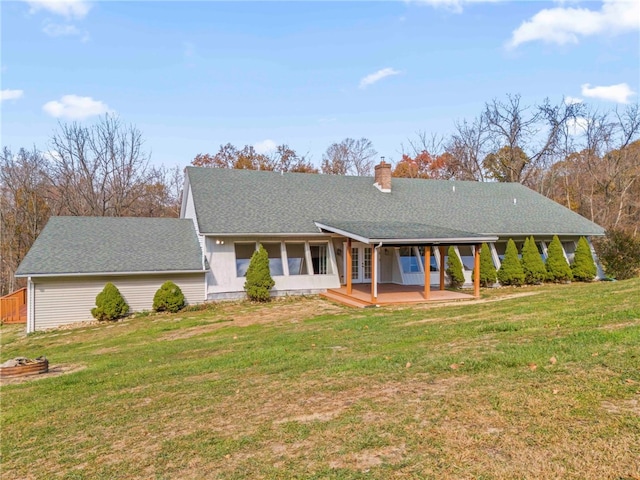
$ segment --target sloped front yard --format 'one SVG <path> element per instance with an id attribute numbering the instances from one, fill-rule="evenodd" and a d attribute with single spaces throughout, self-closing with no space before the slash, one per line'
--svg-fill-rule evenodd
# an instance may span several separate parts
<path id="1" fill-rule="evenodd" d="M 219 304 L 206 311 L 137 317 L 113 324 L 97 324 L 24 336 L 21 326 L 2 326 L 2 361 L 15 356 L 48 356 L 53 373 L 30 380 L 4 382 L 2 386 L 2 479 L 95 478 L 531 478 L 640 479 L 640 280 L 620 282 L 491 291 L 483 301 L 440 306 L 392 307 L 354 310 L 317 298 L 289 299 L 262 306 L 245 303 Z"/>

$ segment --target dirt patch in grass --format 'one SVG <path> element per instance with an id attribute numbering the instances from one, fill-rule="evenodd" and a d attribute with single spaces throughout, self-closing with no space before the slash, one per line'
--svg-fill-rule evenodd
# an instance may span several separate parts
<path id="1" fill-rule="evenodd" d="M 221 304 L 215 320 L 208 324 L 167 333 L 160 339 L 167 340 L 176 340 L 185 339 L 204 334 L 229 326 L 244 327 L 255 325 L 296 323 L 317 316 L 344 312 L 346 307 L 340 306 L 316 297 L 308 297 L 294 302 L 288 299 L 279 300 L 275 299 L 269 304 L 258 305 L 247 302 L 234 302 L 227 305 Z"/>
<path id="2" fill-rule="evenodd" d="M 59 364 L 57 365 L 53 365 L 49 367 L 48 372 L 40 374 L 20 377 L 0 379 L 0 385 L 9 385 L 20 384 L 43 379 L 74 373 L 86 369 L 86 365 L 76 364 Z"/>

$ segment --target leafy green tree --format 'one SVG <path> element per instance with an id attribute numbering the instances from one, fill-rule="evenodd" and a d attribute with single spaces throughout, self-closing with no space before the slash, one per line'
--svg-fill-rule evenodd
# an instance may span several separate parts
<path id="1" fill-rule="evenodd" d="M 185 306 L 185 297 L 179 286 L 177 286 L 173 281 L 165 281 L 157 291 L 154 296 L 153 303 L 153 310 L 159 312 L 164 311 L 175 313 Z"/>
<path id="2" fill-rule="evenodd" d="M 597 241 L 596 246 L 599 258 L 602 263 L 607 275 L 618 280 L 623 280 L 636 277 L 640 275 L 640 237 L 635 237 L 630 234 L 620 230 L 608 230 L 605 238 Z"/>
<path id="3" fill-rule="evenodd" d="M 124 316 L 128 313 L 129 307 L 116 286 L 110 282 L 105 285 L 103 290 L 96 296 L 96 307 L 91 310 L 92 316 L 98 320 L 102 321 L 107 320 L 115 320 Z"/>
<path id="4" fill-rule="evenodd" d="M 571 281 L 572 277 L 572 271 L 564 255 L 563 248 L 558 236 L 556 234 L 548 247 L 548 255 L 546 263 L 547 273 L 547 280 L 554 282 L 564 282 Z"/>
<path id="5" fill-rule="evenodd" d="M 535 285 L 540 284 L 545 281 L 547 274 L 545 265 L 537 248 L 534 237 L 532 236 L 526 239 L 522 250 L 522 266 L 525 277 L 525 283 Z"/>
<path id="6" fill-rule="evenodd" d="M 247 295 L 251 300 L 265 302 L 270 300 L 270 290 L 276 284 L 270 275 L 268 253 L 261 244 L 258 249 L 252 256 L 246 275 L 246 280 L 244 286 Z"/>
<path id="7" fill-rule="evenodd" d="M 513 239 L 509 239 L 506 249 L 504 258 L 498 271 L 497 274 L 498 281 L 503 285 L 513 285 L 518 286 L 524 283 L 525 276 L 518 254 L 517 248 Z"/>
<path id="8" fill-rule="evenodd" d="M 585 237 L 581 237 L 578 242 L 574 258 L 574 262 L 571 266 L 574 280 L 589 282 L 593 280 L 597 273 L 597 268 L 592 255 L 590 247 Z"/>
<path id="9" fill-rule="evenodd" d="M 464 284 L 465 278 L 464 280 L 463 268 L 462 263 L 454 247 L 450 245 L 447 255 L 448 255 L 446 272 L 450 279 L 450 286 L 453 288 L 460 288 Z"/>
<path id="10" fill-rule="evenodd" d="M 480 254 L 480 283 L 482 287 L 491 287 L 496 283 L 497 279 L 497 273 L 494 265 L 492 260 L 491 251 L 487 243 L 483 243 L 481 247 Z M 475 269 L 474 274 L 475 276 Z"/>

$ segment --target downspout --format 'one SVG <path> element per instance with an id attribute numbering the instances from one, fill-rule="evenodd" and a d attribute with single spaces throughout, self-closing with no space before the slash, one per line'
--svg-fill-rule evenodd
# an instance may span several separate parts
<path id="1" fill-rule="evenodd" d="M 27 333 L 31 333 L 35 332 L 35 308 L 34 310 L 35 300 L 34 296 L 35 292 L 35 287 L 30 276 L 29 275 L 27 282 Z"/>

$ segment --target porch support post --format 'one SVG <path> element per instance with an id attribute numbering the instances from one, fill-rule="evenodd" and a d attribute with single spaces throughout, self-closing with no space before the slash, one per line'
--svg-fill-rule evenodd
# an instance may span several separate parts
<path id="1" fill-rule="evenodd" d="M 377 303 L 377 251 L 376 247 L 372 244 L 371 249 L 371 303 Z"/>
<path id="2" fill-rule="evenodd" d="M 474 296 L 479 299 L 480 295 L 480 256 L 481 244 L 476 244 L 474 250 L 475 250 L 474 261 Z"/>
<path id="3" fill-rule="evenodd" d="M 443 246 L 439 246 L 440 260 L 440 281 L 439 288 L 441 291 L 445 289 L 445 247 Z"/>
<path id="4" fill-rule="evenodd" d="M 352 244 L 351 238 L 347 238 L 346 255 L 346 274 L 345 272 L 346 280 L 346 284 L 347 294 L 350 295 L 352 294 L 352 248 L 351 244 Z"/>
<path id="5" fill-rule="evenodd" d="M 425 247 L 424 260 L 423 264 L 424 268 L 424 296 L 425 300 L 430 300 L 430 266 L 431 246 L 427 245 Z"/>

